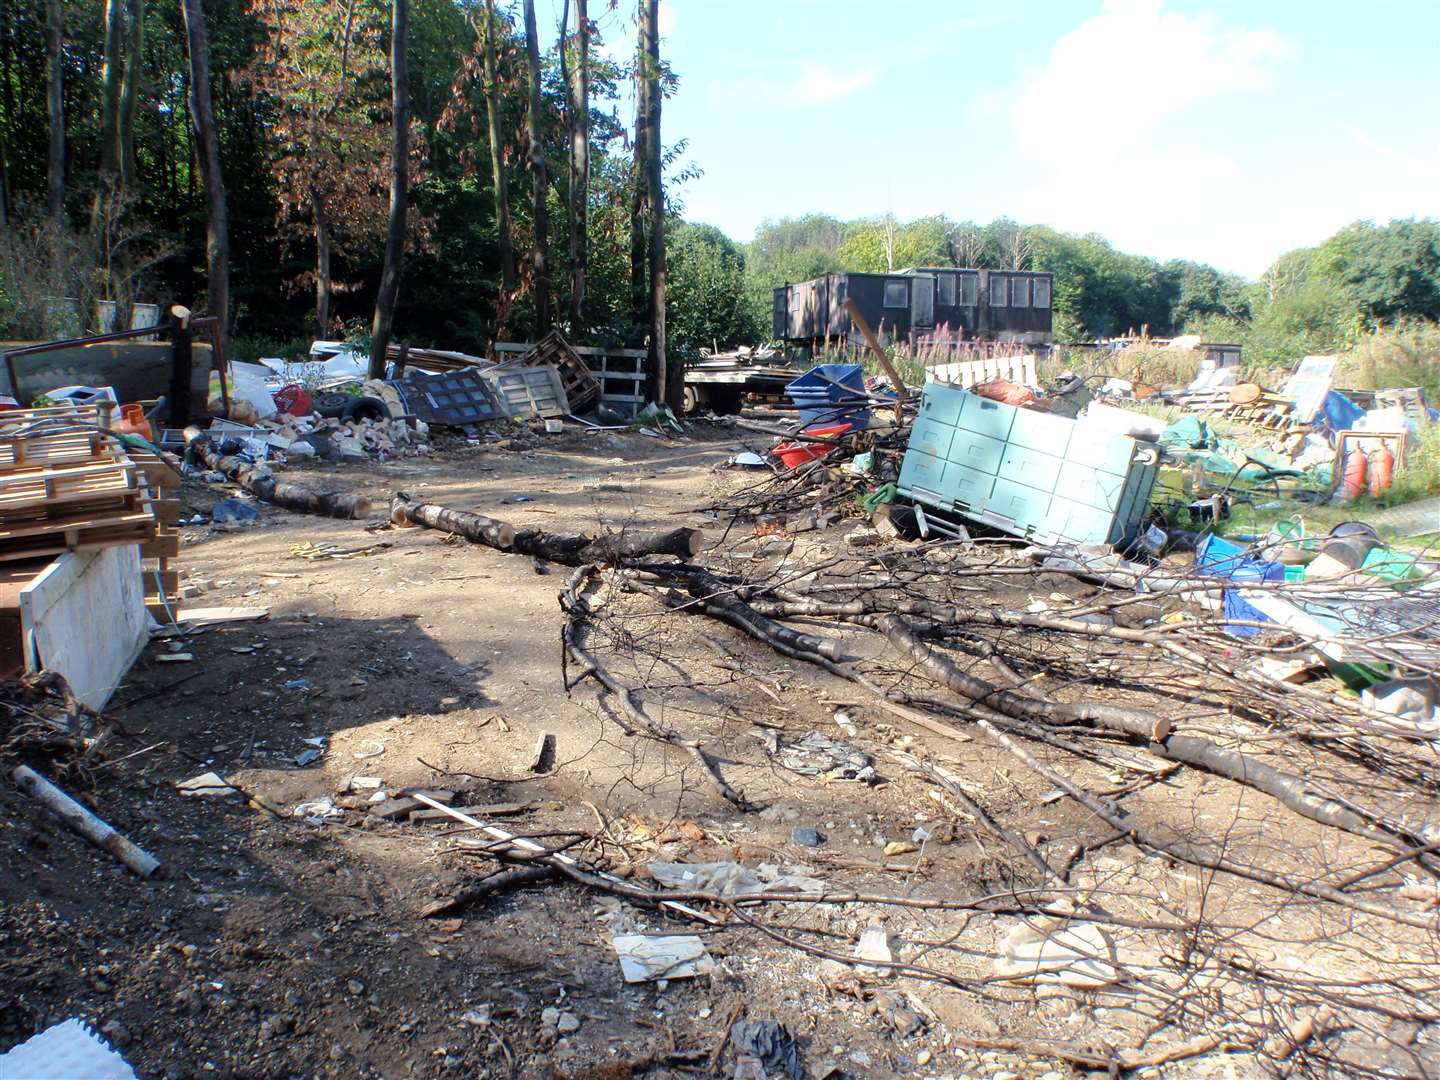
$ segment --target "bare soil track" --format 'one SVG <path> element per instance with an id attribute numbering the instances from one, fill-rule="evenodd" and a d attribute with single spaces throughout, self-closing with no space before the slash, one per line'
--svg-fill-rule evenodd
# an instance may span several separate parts
<path id="1" fill-rule="evenodd" d="M 69 1015 L 92 1019 L 145 1077 L 628 1077 L 733 1073 L 734 1053 L 722 1050 L 732 1017 L 779 1020 L 796 1038 L 809 1076 L 1070 1076 L 1104 1048 L 1170 1049 L 1211 1033 L 1209 1052 L 1161 1067 L 1169 1075 L 1257 1076 L 1291 1068 L 1339 1074 L 1433 1075 L 1438 1066 L 1434 1020 L 1399 1007 L 1368 1013 L 1348 1044 L 1338 1023 L 1356 987 L 1413 978 L 1434 958 L 1435 934 L 1384 926 L 1145 853 L 959 718 L 967 743 L 914 728 L 821 667 L 786 658 L 727 627 L 606 584 L 593 598 L 604 619 L 589 640 L 660 722 L 702 743 L 724 777 L 755 807 L 746 813 L 719 795 L 692 758 L 670 744 L 622 734 L 612 701 L 583 681 L 567 692 L 561 677 L 561 590 L 570 571 L 421 529 L 380 529 L 262 507 L 260 526 L 233 534 L 191 529 L 179 564 L 207 591 L 194 603 L 268 606 L 268 619 L 213 627 L 184 639 L 193 663 L 162 662 L 167 642 L 152 644 L 109 710 L 125 731 L 111 758 L 156 747 L 93 771 L 88 798 L 106 819 L 165 862 L 166 875 L 143 883 L 45 817 L 7 782 L 0 787 L 0 1050 Z M 719 493 L 754 484 L 753 475 L 714 469 L 740 446 L 733 433 L 701 427 L 682 442 L 592 431 L 381 464 L 297 467 L 288 476 L 304 485 L 365 493 L 384 509 L 392 492 L 556 531 L 705 526 L 713 566 L 779 576 L 846 556 L 845 523 L 780 544 L 694 511 Z M 455 805 L 523 804 L 503 824 L 648 886 L 649 861 L 738 861 L 804 871 L 836 887 L 895 897 L 1000 899 L 983 913 L 867 904 L 784 906 L 757 929 L 741 919 L 705 928 L 561 880 L 531 884 L 434 920 L 418 913 L 497 866 L 456 848 L 457 822 L 376 821 L 348 788 L 353 775 L 457 792 Z M 1004 908 L 1034 877 L 1021 857 L 904 757 L 919 755 L 1069 878 L 1070 899 L 1109 912 L 1126 985 L 1102 992 L 995 982 L 991 957 L 1019 919 Z M 1266 853 L 1298 874 L 1360 855 L 1365 845 L 1195 770 L 1127 771 L 1114 761 L 1064 766 L 1147 822 L 1223 837 L 1228 850 Z M 609 935 L 623 925 L 701 934 L 718 967 L 711 977 L 630 986 L 623 983 Z M 871 757 L 881 784 L 809 777 L 782 767 L 773 751 L 816 730 Z M 1070 675 L 1101 696 L 1195 702 L 1202 689 L 1137 684 L 1099 652 Z M 897 961 L 935 967 L 949 978 L 867 972 L 823 960 L 824 951 L 847 957 L 867 925 L 887 929 Z M 1056 590 L 1073 600 L 1094 588 L 1062 578 L 967 580 L 978 601 L 1015 611 Z M 181 798 L 174 784 L 213 768 L 253 797 Z M 887 654 L 882 636 L 856 628 L 836 631 L 853 658 Z M 292 815 L 296 805 L 329 797 L 353 808 L 321 825 Z M 186 484 L 186 507 L 202 511 L 226 492 Z M 533 773 L 538 738 L 554 736 L 553 760 Z M 580 1022 L 564 1034 L 543 1018 L 551 1006 Z M 820 848 L 793 843 L 796 825 L 826 834 Z M 325 752 L 308 768 L 293 762 L 319 736 Z M 1043 692 L 1064 697 L 1069 687 L 1052 675 Z M 1297 1050 L 1312 1039 L 1326 1051 L 1311 1060 Z M 1044 652 L 1038 632 L 1008 631 Z"/>

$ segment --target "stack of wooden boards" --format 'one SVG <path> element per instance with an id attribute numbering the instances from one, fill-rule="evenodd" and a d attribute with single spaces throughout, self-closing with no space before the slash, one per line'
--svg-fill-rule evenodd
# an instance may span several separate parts
<path id="1" fill-rule="evenodd" d="M 179 481 L 178 475 L 155 455 L 127 449 L 119 441 L 99 431 L 108 418 L 105 405 L 0 411 L 0 563 L 53 558 L 70 551 L 85 552 L 114 546 L 139 545 L 146 581 L 147 604 L 160 610 L 176 596 L 179 575 L 167 565 L 178 553 L 178 533 L 174 532 L 181 506 L 167 494 Z"/>
<path id="2" fill-rule="evenodd" d="M 1293 402 L 1282 395 L 1269 392 L 1255 384 L 1244 383 L 1231 387 L 1183 392 L 1174 396 L 1175 403 L 1189 411 L 1219 417 L 1265 429 L 1279 431 L 1288 430 L 1294 426 Z"/>

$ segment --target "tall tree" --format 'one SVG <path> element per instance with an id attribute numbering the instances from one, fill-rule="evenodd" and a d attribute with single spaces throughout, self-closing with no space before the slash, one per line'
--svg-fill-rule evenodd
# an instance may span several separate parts
<path id="1" fill-rule="evenodd" d="M 576 0 L 576 23 L 574 71 L 563 71 L 567 92 L 569 127 L 569 252 L 572 271 L 571 292 L 571 322 L 573 330 L 578 331 L 584 326 L 588 260 L 588 212 L 590 181 L 589 146 L 589 24 L 586 0 Z M 562 67 L 568 67 L 567 51 L 563 45 L 565 17 L 562 15 Z M 569 0 L 565 0 L 565 10 L 568 14 Z"/>
<path id="2" fill-rule="evenodd" d="M 551 328 L 551 294 L 546 252 L 548 241 L 548 185 L 542 129 L 542 103 L 540 54 L 534 0 L 524 0 L 524 14 L 526 37 L 528 96 L 527 129 L 533 195 L 531 256 L 536 307 L 536 334 L 542 336 Z"/>
<path id="3" fill-rule="evenodd" d="M 383 378 L 403 266 L 406 229 L 408 190 L 409 126 L 409 78 L 407 54 L 408 20 L 408 0 L 393 0 L 391 39 L 392 122 L 393 136 L 391 156 L 389 213 L 384 261 L 373 321 L 369 375 L 373 379 Z"/>
<path id="4" fill-rule="evenodd" d="M 255 0 L 251 9 L 266 24 L 267 36 L 248 77 L 273 106 L 276 115 L 270 131 L 274 149 L 268 160 L 278 196 L 275 220 L 286 238 L 313 237 L 316 333 L 329 334 L 333 322 L 333 258 L 348 253 L 350 245 L 368 254 L 377 249 L 388 221 L 386 157 L 391 140 L 372 117 L 382 107 L 380 80 L 370 77 L 384 68 L 384 19 L 377 7 L 354 0 Z"/>
<path id="5" fill-rule="evenodd" d="M 648 117 L 646 133 L 646 195 L 649 211 L 650 341 L 650 361 L 657 378 L 656 398 L 678 411 L 683 407 L 684 386 L 682 361 L 678 353 L 667 359 L 665 282 L 666 278 L 665 205 L 663 186 L 663 158 L 661 136 L 661 110 L 663 94 L 660 84 L 658 12 L 659 0 L 647 0 L 644 23 Z"/>
<path id="6" fill-rule="evenodd" d="M 135 123 L 143 72 L 145 0 L 127 0 L 126 8 L 128 37 L 118 117 L 116 155 L 122 184 L 128 189 L 133 187 L 135 176 Z"/>
<path id="7" fill-rule="evenodd" d="M 648 138 L 646 134 L 650 115 L 648 97 L 650 82 L 647 76 L 646 23 L 645 10 L 648 0 L 638 0 L 637 17 L 638 33 L 635 65 L 636 105 L 630 214 L 630 274 L 632 319 L 638 335 L 649 322 L 649 294 L 646 283 L 646 245 L 645 241 Z"/>
<path id="8" fill-rule="evenodd" d="M 190 106 L 199 168 L 204 186 L 207 206 L 207 233 L 206 248 L 208 313 L 218 319 L 222 344 L 228 341 L 229 323 L 229 235 L 225 193 L 212 100 L 208 35 L 202 0 L 183 0 L 183 13 L 189 57 Z"/>
<path id="9" fill-rule="evenodd" d="M 488 136 L 492 169 L 492 179 L 495 196 L 502 294 L 497 305 L 497 338 L 502 332 L 516 287 L 516 270 L 512 221 L 509 207 L 507 170 L 500 126 L 500 95 L 498 81 L 496 51 L 496 16 L 494 0 L 485 0 L 484 73 Z"/>
<path id="10" fill-rule="evenodd" d="M 47 112 L 49 132 L 47 182 L 47 204 L 50 215 L 58 218 L 63 210 L 65 175 L 64 72 L 64 9 L 62 0 L 46 0 Z"/>
<path id="11" fill-rule="evenodd" d="M 0 127 L 0 225 L 8 228 L 11 218 L 12 195 L 9 162 L 13 127 L 16 121 L 15 89 L 12 69 L 13 41 L 9 19 L 9 10 L 0 2 L 0 77 L 3 81 L 3 93 L 0 97 L 0 104 L 3 108 L 3 123 Z"/>
<path id="12" fill-rule="evenodd" d="M 106 0 L 104 8 L 100 139 L 100 173 L 110 176 L 118 171 L 118 125 L 121 96 L 123 60 L 123 0 Z"/>

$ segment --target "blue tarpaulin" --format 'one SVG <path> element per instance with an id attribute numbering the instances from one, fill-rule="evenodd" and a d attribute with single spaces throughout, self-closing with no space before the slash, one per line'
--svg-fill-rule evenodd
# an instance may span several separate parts
<path id="1" fill-rule="evenodd" d="M 1313 422 L 1314 429 L 1319 433 L 1327 435 L 1333 444 L 1336 433 L 1349 429 L 1365 415 L 1365 411 L 1339 393 L 1332 390 L 1324 398 Z"/>

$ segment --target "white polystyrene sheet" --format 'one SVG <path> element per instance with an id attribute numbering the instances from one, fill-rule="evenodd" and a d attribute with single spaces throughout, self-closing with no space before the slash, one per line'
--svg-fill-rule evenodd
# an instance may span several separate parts
<path id="1" fill-rule="evenodd" d="M 0 1055 L 0 1077 L 4 1080 L 138 1080 L 137 1075 L 123 1057 L 98 1036 L 91 1032 L 79 1018 L 73 1018 L 55 1025 Z"/>

